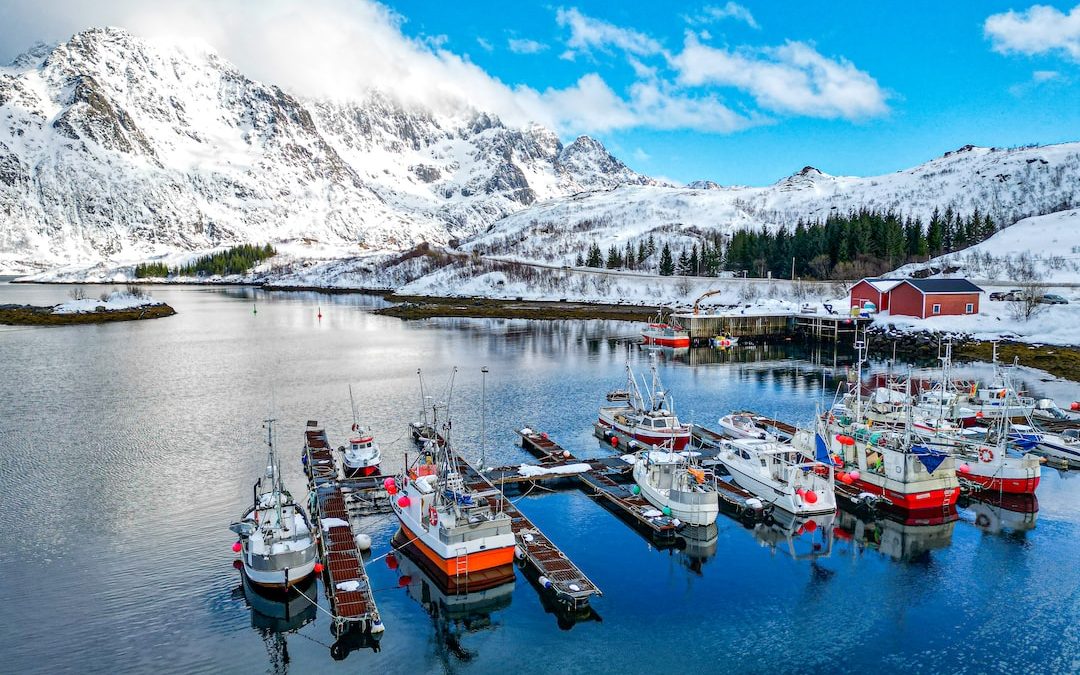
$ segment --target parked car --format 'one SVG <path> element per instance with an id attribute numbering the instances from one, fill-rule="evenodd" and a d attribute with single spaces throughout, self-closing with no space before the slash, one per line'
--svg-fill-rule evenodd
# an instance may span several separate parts
<path id="1" fill-rule="evenodd" d="M 993 301 L 1011 301 L 1020 299 L 1022 293 L 1022 289 L 1014 289 L 1004 292 L 1000 291 L 991 293 L 988 298 Z"/>
<path id="2" fill-rule="evenodd" d="M 1057 294 L 1043 294 L 1039 301 L 1045 304 L 1051 304 L 1055 305 L 1062 304 L 1069 304 L 1069 301 L 1063 297 Z"/>

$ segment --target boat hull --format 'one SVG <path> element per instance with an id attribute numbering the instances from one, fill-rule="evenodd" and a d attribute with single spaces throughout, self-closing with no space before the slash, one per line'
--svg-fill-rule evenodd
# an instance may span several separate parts
<path id="1" fill-rule="evenodd" d="M 441 589 L 452 595 L 465 592 L 475 592 L 498 587 L 515 579 L 515 569 L 512 561 L 504 564 L 479 570 L 472 570 L 463 574 L 448 574 L 445 568 L 433 561 L 431 557 L 420 549 L 408 534 L 407 528 L 402 527 L 393 537 L 392 546 L 404 554 L 434 580 Z"/>
<path id="2" fill-rule="evenodd" d="M 719 499 L 717 493 L 692 493 L 701 497 L 699 503 L 689 504 L 670 498 L 669 494 L 665 494 L 657 489 L 641 476 L 642 472 L 640 464 L 635 466 L 634 476 L 636 484 L 640 487 L 641 493 L 650 504 L 660 509 L 666 508 L 670 510 L 670 516 L 679 520 L 685 524 L 695 526 L 708 526 L 715 523 L 719 512 Z"/>
<path id="3" fill-rule="evenodd" d="M 983 475 L 972 472 L 965 473 L 957 471 L 958 477 L 975 484 L 986 490 L 1011 494 L 1033 494 L 1040 483 L 1040 475 L 1021 477 L 1012 477 L 997 475 Z"/>
<path id="4" fill-rule="evenodd" d="M 721 458 L 722 463 L 732 476 L 736 484 L 755 495 L 767 504 L 771 504 L 789 513 L 799 516 L 807 516 L 833 513 L 836 509 L 835 494 L 831 492 L 819 491 L 818 501 L 813 504 L 808 504 L 792 492 L 780 489 L 751 475 L 733 462 L 726 462 Z"/>
<path id="5" fill-rule="evenodd" d="M 375 465 L 358 467 L 351 467 L 346 464 L 343 466 L 345 475 L 348 478 L 366 477 L 379 474 L 379 466 Z"/>
<path id="6" fill-rule="evenodd" d="M 469 553 L 448 558 L 443 557 L 424 541 L 425 536 L 419 536 L 412 531 L 404 521 L 399 518 L 401 533 L 404 537 L 404 541 L 414 548 L 427 562 L 435 572 L 451 577 L 458 577 L 463 574 L 470 575 L 512 564 L 514 557 L 514 545 Z"/>
<path id="7" fill-rule="evenodd" d="M 901 493 L 861 479 L 854 480 L 854 484 L 860 490 L 883 498 L 890 506 L 907 512 L 912 515 L 927 513 L 940 512 L 955 506 L 960 492 L 958 488 L 941 488 L 924 491 Z"/>
<path id="8" fill-rule="evenodd" d="M 643 339 L 646 344 L 651 344 L 661 346 L 677 348 L 689 347 L 691 342 L 689 336 L 667 336 L 651 335 L 648 333 L 643 333 Z"/>
<path id="9" fill-rule="evenodd" d="M 285 578 L 285 570 L 261 570 L 251 567 L 244 559 L 243 571 L 248 581 L 257 586 L 264 589 L 283 591 L 307 580 L 314 572 L 314 567 L 318 558 L 313 556 L 311 560 L 295 568 L 288 568 L 288 582 Z"/>
<path id="10" fill-rule="evenodd" d="M 661 447 L 668 443 L 672 443 L 675 451 L 683 451 L 689 443 L 691 436 L 690 432 L 671 434 L 649 434 L 632 429 L 618 422 L 600 417 L 599 424 L 610 430 L 622 440 L 632 439 L 649 446 Z"/>

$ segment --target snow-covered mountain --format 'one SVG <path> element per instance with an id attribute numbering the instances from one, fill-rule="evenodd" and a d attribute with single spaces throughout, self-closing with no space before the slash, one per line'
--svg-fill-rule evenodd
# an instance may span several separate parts
<path id="1" fill-rule="evenodd" d="M 552 262 L 568 262 L 595 242 L 606 250 L 611 244 L 621 248 L 627 241 L 636 242 L 653 231 L 665 240 L 689 246 L 695 232 L 729 232 L 746 227 L 793 227 L 799 219 L 822 219 L 833 213 L 862 208 L 893 211 L 922 218 L 925 224 L 933 210 L 948 208 L 969 215 L 977 208 L 992 217 L 999 228 L 1032 215 L 1041 215 L 1080 205 L 1080 143 L 1006 149 L 966 146 L 908 170 L 867 178 L 828 175 L 810 165 L 768 187 L 720 186 L 709 181 L 696 181 L 682 188 L 659 186 L 625 186 L 609 191 L 552 200 L 505 218 L 468 246 L 485 253 Z"/>
<path id="2" fill-rule="evenodd" d="M 553 132 L 541 127 L 510 129 L 493 116 L 462 105 L 447 113 L 405 106 L 377 90 L 351 101 L 304 101 L 275 86 L 253 81 L 205 46 L 147 41 L 115 28 L 89 29 L 56 46 L 37 45 L 0 71 L 0 271 L 109 260 L 134 260 L 169 251 L 205 249 L 236 242 L 307 240 L 364 250 L 404 248 L 423 241 L 440 243 L 474 234 L 501 218 L 541 200 L 624 184 L 654 184 L 610 155 L 599 142 L 585 136 L 565 147 Z"/>

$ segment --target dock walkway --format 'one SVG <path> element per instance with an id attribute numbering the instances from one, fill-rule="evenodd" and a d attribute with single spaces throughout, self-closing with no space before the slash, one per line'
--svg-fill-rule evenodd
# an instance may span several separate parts
<path id="1" fill-rule="evenodd" d="M 305 433 L 304 462 L 309 481 L 311 511 L 320 530 L 319 548 L 326 575 L 324 589 L 330 604 L 335 623 L 335 630 L 340 633 L 354 626 L 371 633 L 384 630 L 364 565 L 362 556 L 355 543 L 351 516 L 326 434 L 316 421 L 308 421 Z"/>

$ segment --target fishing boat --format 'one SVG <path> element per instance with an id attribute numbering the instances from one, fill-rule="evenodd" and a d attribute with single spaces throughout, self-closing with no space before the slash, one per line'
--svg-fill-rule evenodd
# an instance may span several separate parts
<path id="1" fill-rule="evenodd" d="M 402 546 L 413 546 L 423 558 L 430 571 L 446 580 L 479 577 L 512 563 L 516 541 L 511 526 L 513 521 L 502 509 L 503 500 L 499 491 L 488 486 L 480 491 L 465 483 L 463 472 L 476 472 L 454 448 L 450 435 L 451 425 L 447 406 L 442 408 L 448 418 L 440 433 L 443 443 L 428 441 L 419 455 L 398 479 L 388 478 L 383 485 L 391 496 L 391 505 L 400 523 L 400 538 L 404 540 Z M 439 406 L 433 406 L 433 426 L 437 425 Z"/>
<path id="2" fill-rule="evenodd" d="M 632 474 L 642 496 L 663 513 L 685 524 L 696 526 L 707 526 L 715 523 L 719 510 L 719 500 L 715 487 L 703 469 L 693 465 L 685 453 L 669 452 L 658 450 L 647 450 L 639 452 L 635 459 Z"/>
<path id="3" fill-rule="evenodd" d="M 414 442 L 423 447 L 428 441 L 440 443 L 444 441 L 438 434 L 428 411 L 432 411 L 430 415 L 434 415 L 434 398 L 425 394 L 424 382 L 422 370 L 418 368 L 417 373 L 419 379 L 421 400 L 418 419 L 413 421 L 409 422 L 409 432 Z"/>
<path id="4" fill-rule="evenodd" d="M 838 468 L 837 479 L 860 490 L 883 498 L 887 505 L 910 514 L 940 512 L 954 507 L 960 492 L 955 460 L 949 453 L 918 441 L 913 433 L 912 424 L 907 424 L 902 431 L 874 425 L 865 415 L 866 406 L 862 396 L 862 364 L 865 359 L 865 341 L 856 339 L 857 360 L 855 378 L 843 400 L 818 419 L 814 429 L 802 429 L 795 435 L 794 444 L 802 452 L 822 462 L 830 461 Z M 910 377 L 905 394 L 910 401 Z"/>
<path id="5" fill-rule="evenodd" d="M 737 439 L 758 439 L 770 441 L 777 441 L 777 436 L 760 426 L 754 418 L 747 414 L 739 413 L 734 413 L 720 417 L 717 423 L 725 435 Z"/>
<path id="6" fill-rule="evenodd" d="M 677 348 L 689 347 L 691 343 L 689 332 L 679 325 L 658 321 L 648 324 L 642 333 L 643 339 L 646 344 Z"/>
<path id="7" fill-rule="evenodd" d="M 231 524 L 230 529 L 240 537 L 232 549 L 240 555 L 245 576 L 253 583 L 264 588 L 285 590 L 306 579 L 313 573 L 317 559 L 317 548 L 308 516 L 282 483 L 280 465 L 274 452 L 272 427 L 274 420 L 270 419 L 263 424 L 267 430 L 268 457 L 265 474 L 256 481 L 253 487 L 253 503 L 240 520 Z"/>
<path id="8" fill-rule="evenodd" d="M 339 449 L 343 452 L 343 466 L 346 477 L 350 478 L 374 475 L 378 473 L 382 457 L 379 446 L 375 442 L 371 429 L 360 425 L 357 419 L 357 410 L 350 385 L 349 389 L 353 418 L 348 445 Z"/>
<path id="9" fill-rule="evenodd" d="M 643 395 L 629 363 L 626 368 L 627 376 L 626 398 L 611 399 L 611 394 L 607 395 L 609 402 L 623 404 L 611 406 L 602 406 L 599 410 L 599 423 L 605 430 L 605 436 L 629 443 L 631 439 L 647 446 L 666 447 L 675 451 L 682 451 L 690 441 L 691 431 L 689 426 L 681 424 L 674 411 L 673 398 L 663 389 L 658 376 L 655 363 L 651 363 L 652 385 L 644 385 L 648 397 Z"/>
<path id="10" fill-rule="evenodd" d="M 773 505 L 789 513 L 802 516 L 834 512 L 836 507 L 834 487 L 834 469 L 831 462 L 827 464 L 811 460 L 791 445 L 757 438 L 742 438 L 722 442 L 718 458 L 739 486 L 753 493 L 765 503 Z"/>
<path id="11" fill-rule="evenodd" d="M 1073 466 L 1080 466 L 1080 429 L 1073 428 L 1064 430 L 1060 434 L 1048 433 L 1040 433 L 1038 443 L 1036 447 L 1038 452 L 1048 457 Z"/>

